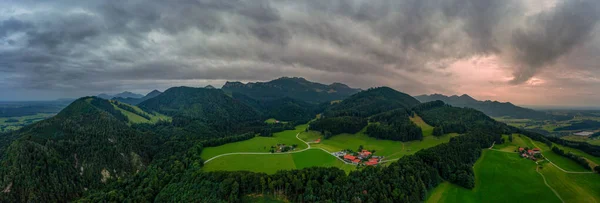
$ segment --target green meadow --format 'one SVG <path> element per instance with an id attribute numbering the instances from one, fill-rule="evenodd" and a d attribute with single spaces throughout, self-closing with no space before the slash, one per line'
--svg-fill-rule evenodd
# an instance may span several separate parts
<path id="1" fill-rule="evenodd" d="M 205 165 L 204 170 L 210 171 L 217 170 L 228 170 L 232 171 L 241 170 L 270 173 L 274 173 L 279 170 L 290 169 L 297 169 L 315 166 L 330 167 L 338 167 L 346 171 L 354 170 L 355 166 L 346 164 L 324 151 L 335 152 L 347 149 L 357 150 L 362 145 L 365 149 L 374 150 L 376 155 L 385 156 L 387 160 L 400 158 L 405 155 L 412 154 L 422 149 L 432 147 L 439 144 L 448 142 L 451 137 L 457 136 L 457 134 L 448 134 L 443 136 L 437 137 L 431 135 L 432 127 L 423 122 L 419 117 L 415 117 L 417 125 L 422 126 L 425 135 L 423 141 L 417 141 L 403 142 L 387 140 L 381 140 L 364 135 L 366 128 L 355 134 L 342 134 L 336 135 L 326 140 L 322 138 L 321 133 L 316 131 L 305 131 L 309 124 L 296 126 L 295 130 L 289 130 L 277 133 L 272 137 L 262 137 L 258 136 L 248 140 L 231 143 L 215 147 L 208 147 L 203 150 L 201 157 L 205 160 L 223 154 L 237 152 L 260 152 L 269 153 L 270 147 L 279 144 L 291 145 L 296 144 L 299 146 L 294 150 L 301 150 L 307 148 L 306 144 L 296 138 L 297 133 L 299 138 L 307 142 L 313 142 L 321 137 L 321 143 L 311 143 L 311 149 L 297 153 L 285 154 L 266 154 L 242 155 L 238 154 L 220 157 L 212 160 Z"/>
<path id="2" fill-rule="evenodd" d="M 559 198 L 545 185 L 542 177 L 535 171 L 536 163 L 532 161 L 518 157 L 515 153 L 510 153 L 488 150 L 484 150 L 481 157 L 476 163 L 474 167 L 476 182 L 475 188 L 471 190 L 445 182 L 441 184 L 431 191 L 426 202 L 459 202 L 464 203 L 471 202 L 475 203 L 486 202 L 561 202 Z"/>
<path id="3" fill-rule="evenodd" d="M 422 118 L 415 114 L 414 117 L 410 117 L 410 120 L 422 129 L 423 136 L 429 136 L 433 134 L 433 126 L 431 126 L 424 121 L 423 122 Z"/>
<path id="4" fill-rule="evenodd" d="M 224 145 L 213 147 L 208 147 L 203 149 L 201 156 L 204 160 L 208 159 L 221 154 L 236 152 L 269 152 L 271 146 L 275 146 L 278 144 L 283 144 L 290 145 L 297 144 L 298 146 L 295 150 L 299 150 L 307 148 L 306 144 L 296 138 L 297 133 L 304 132 L 308 124 L 296 126 L 294 130 L 287 130 L 282 132 L 274 133 L 273 137 L 262 137 L 258 136 L 248 140 L 238 142 L 230 143 Z M 260 156 L 266 156 L 264 155 L 257 155 Z"/>
<path id="5" fill-rule="evenodd" d="M 300 169 L 310 167 L 337 167 L 348 172 L 356 168 L 355 166 L 346 164 L 325 152 L 319 149 L 310 149 L 305 151 L 297 153 L 287 154 L 259 155 L 233 155 L 221 157 L 208 162 L 202 169 L 206 171 L 216 171 L 220 170 L 231 171 L 238 171 L 242 170 L 272 174 L 280 170 Z"/>
<path id="6" fill-rule="evenodd" d="M 161 120 L 170 121 L 171 121 L 171 118 L 165 115 L 155 112 L 152 114 L 143 111 L 143 110 L 136 106 L 127 104 L 122 102 L 120 102 L 120 104 L 128 106 L 134 109 L 137 112 L 132 112 L 118 107 L 117 105 L 113 103 L 115 101 L 111 101 L 111 105 L 112 104 L 114 108 L 118 110 L 128 118 L 130 124 L 147 123 L 155 123 Z M 150 117 L 150 119 L 145 118 L 137 114 L 142 114 L 146 115 Z"/>
<path id="7" fill-rule="evenodd" d="M 356 134 L 342 134 L 336 135 L 326 140 L 322 140 L 320 144 L 312 144 L 312 146 L 322 148 L 330 152 L 341 151 L 346 149 L 357 150 L 361 144 L 364 149 L 375 150 L 375 154 L 379 156 L 384 156 L 388 159 L 396 159 L 406 155 L 413 154 L 419 150 L 435 146 L 439 144 L 449 142 L 451 137 L 457 136 L 457 134 L 449 134 L 438 137 L 432 136 L 425 136 L 423 141 L 415 141 L 403 142 L 387 140 L 383 140 L 370 137 L 364 134 L 365 128 Z"/>

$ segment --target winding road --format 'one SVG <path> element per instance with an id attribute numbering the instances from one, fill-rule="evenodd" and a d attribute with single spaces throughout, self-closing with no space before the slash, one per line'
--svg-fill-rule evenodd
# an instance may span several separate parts
<path id="1" fill-rule="evenodd" d="M 221 154 L 213 157 L 203 162 L 205 164 L 215 159 L 226 156 L 233 155 L 272 155 L 289 154 L 298 153 L 311 149 L 311 144 L 299 138 L 299 134 L 302 132 L 300 132 L 296 134 L 296 138 L 302 142 L 307 145 L 307 148 L 301 150 L 288 152 L 275 153 L 265 152 L 237 152 Z M 353 165 L 355 164 L 348 163 L 342 159 L 336 156 L 335 156 L 330 152 L 326 150 L 321 148 L 316 147 L 313 149 L 319 149 L 333 156 L 339 160 L 346 164 Z"/>

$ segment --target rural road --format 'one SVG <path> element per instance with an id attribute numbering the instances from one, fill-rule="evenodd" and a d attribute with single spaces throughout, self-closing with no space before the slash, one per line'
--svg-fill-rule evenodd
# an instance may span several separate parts
<path id="1" fill-rule="evenodd" d="M 289 152 L 274 153 L 266 152 L 238 152 L 221 154 L 204 161 L 204 165 L 205 164 L 215 159 L 226 156 L 233 155 L 272 155 L 289 154 L 298 153 L 311 149 L 311 144 L 299 138 L 299 134 L 302 132 L 300 132 L 296 134 L 296 138 L 302 142 L 307 145 L 307 148 L 301 150 Z M 346 164 L 353 165 L 355 165 L 346 162 L 342 159 L 338 157 L 331 154 L 331 152 L 321 148 L 316 148 L 314 149 L 319 149 L 333 156 L 339 160 Z"/>

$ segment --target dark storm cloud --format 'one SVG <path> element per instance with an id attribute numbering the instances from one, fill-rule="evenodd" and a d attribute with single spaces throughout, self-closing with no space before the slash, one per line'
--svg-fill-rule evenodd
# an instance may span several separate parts
<path id="1" fill-rule="evenodd" d="M 75 90 L 84 88 L 98 91 L 126 81 L 150 82 L 154 80 L 265 80 L 285 75 L 305 76 L 324 80 L 331 79 L 357 85 L 368 85 L 359 76 L 385 82 L 372 84 L 372 86 L 393 84 L 413 92 L 424 90 L 445 91 L 443 86 L 427 86 L 414 79 L 411 75 L 449 74 L 438 71 L 455 61 L 481 55 L 497 55 L 514 64 L 514 83 L 522 83 L 590 39 L 598 21 L 598 0 L 572 0 L 561 2 L 543 11 L 526 14 L 531 10 L 520 0 L 493 1 L 485 0 L 377 0 L 373 1 L 351 0 L 306 0 L 302 1 L 254 0 L 221 0 L 73 1 L 65 0 L 48 2 L 26 1 L 8 1 L 0 4 L 7 9 L 0 17 L 0 72 L 11 78 L 9 82 L 12 86 L 33 89 Z"/>

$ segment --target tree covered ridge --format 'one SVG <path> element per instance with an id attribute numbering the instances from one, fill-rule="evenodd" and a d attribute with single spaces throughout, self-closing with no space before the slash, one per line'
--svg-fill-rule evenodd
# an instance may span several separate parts
<path id="1" fill-rule="evenodd" d="M 85 97 L 74 102 L 54 117 L 29 126 L 18 131 L 18 137 L 5 151 L 0 162 L 0 187 L 5 188 L 10 187 L 10 192 L 3 195 L 0 200 L 27 201 L 62 201 L 78 197 L 83 192 L 84 188 L 100 187 L 105 181 L 118 177 L 125 177 L 131 175 L 147 166 L 151 152 L 146 147 L 150 142 L 144 134 L 132 129 L 123 121 L 123 117 L 119 117 L 120 112 L 106 111 L 108 105 L 112 106 L 108 101 L 94 97 Z"/>
<path id="2" fill-rule="evenodd" d="M 447 133 L 464 133 L 472 129 L 480 128 L 481 126 L 485 126 L 493 128 L 496 130 L 506 132 L 511 131 L 510 127 L 503 123 L 498 122 L 479 111 L 469 108 L 461 108 L 448 105 L 441 101 L 434 101 L 421 104 L 412 109 L 416 113 L 427 123 L 434 126 L 434 135 L 438 136 Z"/>

